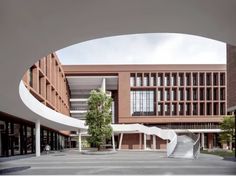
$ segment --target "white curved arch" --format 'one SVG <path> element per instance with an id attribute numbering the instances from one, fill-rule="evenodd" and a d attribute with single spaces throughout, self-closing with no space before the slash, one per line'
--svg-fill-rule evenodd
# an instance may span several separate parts
<path id="1" fill-rule="evenodd" d="M 52 122 L 56 125 L 57 124 L 61 126 L 61 130 L 66 129 L 76 129 L 87 130 L 87 126 L 85 126 L 85 121 L 80 120 L 64 115 L 53 110 L 49 108 L 40 102 L 28 91 L 23 82 L 24 81 L 21 81 L 19 87 L 19 93 L 21 98 L 23 102 L 30 110 L 39 115 L 40 118 L 38 119 L 41 121 L 47 120 Z"/>

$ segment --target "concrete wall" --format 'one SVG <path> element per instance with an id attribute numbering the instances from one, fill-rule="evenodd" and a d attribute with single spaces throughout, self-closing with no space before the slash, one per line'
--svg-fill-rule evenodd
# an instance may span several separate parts
<path id="1" fill-rule="evenodd" d="M 227 95 L 228 111 L 231 111 L 236 110 L 236 46 L 228 45 L 227 46 L 227 81 Z"/>

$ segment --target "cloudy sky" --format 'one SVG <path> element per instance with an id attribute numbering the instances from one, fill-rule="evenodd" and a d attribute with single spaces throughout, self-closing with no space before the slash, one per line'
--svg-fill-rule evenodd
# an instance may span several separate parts
<path id="1" fill-rule="evenodd" d="M 92 40 L 70 46 L 56 52 L 62 63 L 63 64 L 226 64 L 226 47 L 225 43 L 201 37 L 181 34 L 167 34 L 138 34 L 118 36 Z"/>

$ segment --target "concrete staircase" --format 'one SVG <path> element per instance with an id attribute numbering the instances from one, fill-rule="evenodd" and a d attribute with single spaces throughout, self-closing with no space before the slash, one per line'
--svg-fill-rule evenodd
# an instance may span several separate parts
<path id="1" fill-rule="evenodd" d="M 194 141 L 189 137 L 185 135 L 179 135 L 181 136 L 177 136 L 177 144 L 175 148 L 173 153 L 169 156 L 171 157 L 176 158 L 187 158 L 194 159 L 193 152 L 193 147 Z"/>

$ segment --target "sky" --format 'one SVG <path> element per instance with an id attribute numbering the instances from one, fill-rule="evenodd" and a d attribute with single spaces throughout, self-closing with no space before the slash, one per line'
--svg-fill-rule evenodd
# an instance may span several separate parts
<path id="1" fill-rule="evenodd" d="M 62 64 L 67 65 L 71 65 L 78 64 L 82 65 L 91 64 L 226 64 L 226 44 L 222 42 L 198 36 L 182 34 L 164 33 L 153 33 L 149 34 L 137 34 L 109 37 L 87 41 L 67 47 L 56 52 Z"/>

